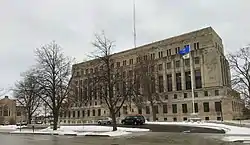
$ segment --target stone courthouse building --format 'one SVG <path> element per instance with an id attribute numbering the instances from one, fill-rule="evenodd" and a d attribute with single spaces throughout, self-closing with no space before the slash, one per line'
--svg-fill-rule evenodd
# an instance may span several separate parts
<path id="1" fill-rule="evenodd" d="M 202 29 L 187 33 L 148 44 L 114 54 L 112 57 L 115 61 L 115 67 L 122 67 L 128 74 L 132 69 L 134 64 L 136 66 L 138 54 L 144 55 L 143 59 L 157 60 L 155 68 L 158 69 L 158 73 L 162 76 L 162 88 L 161 96 L 164 96 L 160 104 L 156 105 L 157 117 L 158 121 L 183 121 L 190 117 L 192 110 L 191 81 L 194 81 L 195 111 L 202 120 L 231 120 L 241 116 L 244 104 L 238 93 L 231 88 L 231 78 L 229 64 L 225 57 L 222 40 L 212 27 L 208 27 Z M 62 113 L 61 118 L 60 117 L 61 123 L 82 123 L 88 120 L 95 120 L 104 116 L 109 116 L 108 110 L 104 103 L 98 96 L 93 98 L 93 100 L 85 104 L 79 104 L 72 107 L 69 111 Z M 95 66 L 93 62 L 98 60 L 93 60 L 73 65 L 73 69 L 77 72 L 75 76 L 73 76 L 73 80 L 77 85 L 76 91 L 80 93 L 86 75 L 91 75 L 100 70 L 101 69 Z M 132 104 L 132 109 L 128 109 L 128 106 L 123 106 L 120 111 L 119 116 L 123 117 L 129 114 L 143 114 L 147 119 L 152 120 L 152 109 L 149 105 L 141 110 Z M 190 45 L 193 62 L 194 73 L 193 80 L 190 79 L 190 59 L 183 59 L 177 52 L 186 45 Z"/>

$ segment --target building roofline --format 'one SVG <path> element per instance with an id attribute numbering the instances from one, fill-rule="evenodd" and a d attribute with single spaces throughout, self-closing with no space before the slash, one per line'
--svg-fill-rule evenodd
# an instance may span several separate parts
<path id="1" fill-rule="evenodd" d="M 212 31 L 217 35 L 219 36 L 211 26 L 209 26 L 207 27 L 201 28 L 197 30 L 185 32 L 179 35 L 172 36 L 165 39 L 159 40 L 149 43 L 143 44 L 135 48 L 133 48 L 122 51 L 112 54 L 111 56 L 116 55 L 117 55 L 121 54 L 126 53 L 133 50 L 138 50 L 145 47 L 152 45 L 166 41 L 170 41 L 174 39 L 174 38 L 181 37 L 186 36 L 184 35 L 189 35 L 193 33 L 197 33 L 198 32 L 207 30 Z M 73 63 L 73 67 L 81 64 L 85 64 L 90 62 L 94 62 L 93 61 L 98 59 L 92 59 L 90 60 L 89 60 L 82 62 L 74 64 Z M 221 39 L 220 36 L 219 38 Z"/>

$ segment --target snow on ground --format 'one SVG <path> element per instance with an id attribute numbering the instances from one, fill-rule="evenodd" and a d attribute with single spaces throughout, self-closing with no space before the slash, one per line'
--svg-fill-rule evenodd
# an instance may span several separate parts
<path id="1" fill-rule="evenodd" d="M 34 134 L 49 134 L 68 135 L 74 135 L 81 136 L 90 135 L 95 136 L 93 135 L 104 136 L 117 136 L 126 135 L 130 134 L 134 132 L 145 132 L 150 131 L 149 129 L 131 128 L 124 128 L 118 127 L 118 130 L 116 131 L 112 131 L 112 127 L 104 126 L 96 126 L 92 125 L 94 126 L 61 126 L 58 130 L 54 131 L 49 127 L 45 129 L 40 129 L 42 130 L 35 131 Z M 21 131 L 17 130 L 10 133 L 27 134 L 32 134 L 33 132 L 32 130 L 25 130 Z"/>
<path id="2" fill-rule="evenodd" d="M 15 130 L 20 128 L 20 126 L 14 125 L 0 125 L 0 130 Z M 21 126 L 21 128 L 27 127 L 25 126 Z"/>

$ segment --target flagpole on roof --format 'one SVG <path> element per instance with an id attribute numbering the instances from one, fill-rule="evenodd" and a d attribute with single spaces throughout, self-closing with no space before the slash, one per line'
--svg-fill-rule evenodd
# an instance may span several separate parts
<path id="1" fill-rule="evenodd" d="M 135 17 L 135 0 L 133 0 L 133 29 L 134 43 L 134 48 L 136 48 L 136 30 Z"/>

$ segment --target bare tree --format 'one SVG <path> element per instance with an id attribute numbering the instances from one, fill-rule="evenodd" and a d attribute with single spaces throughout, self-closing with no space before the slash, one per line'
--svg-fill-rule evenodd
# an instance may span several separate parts
<path id="1" fill-rule="evenodd" d="M 53 119 L 53 130 L 57 130 L 58 121 L 60 110 L 65 101 L 66 101 L 70 91 L 70 84 L 72 79 L 71 74 L 72 59 L 69 59 L 71 58 L 65 56 L 60 46 L 58 45 L 53 41 L 53 42 L 40 48 L 36 49 L 37 62 L 38 68 L 37 74 L 38 78 L 37 81 L 42 88 L 42 93 L 43 91 L 41 98 L 47 105 L 52 111 Z"/>
<path id="2" fill-rule="evenodd" d="M 93 46 L 97 48 L 97 53 L 96 51 L 93 55 L 99 62 L 99 66 L 101 69 L 98 74 L 94 77 L 91 79 L 97 81 L 96 85 L 98 86 L 97 88 L 100 92 L 101 97 L 105 102 L 109 110 L 111 118 L 112 118 L 113 122 L 113 131 L 117 131 L 117 127 L 116 118 L 118 113 L 126 100 L 128 100 L 129 92 L 129 85 L 127 85 L 127 79 L 122 74 L 123 71 L 121 67 L 119 67 L 119 62 L 115 68 L 114 64 L 114 60 L 112 54 L 112 50 L 114 47 L 114 43 L 108 39 L 106 37 L 104 33 L 101 34 L 103 35 L 96 35 L 96 38 L 94 42 L 93 41 Z"/>
<path id="3" fill-rule="evenodd" d="M 147 104 L 149 104 L 152 110 L 153 117 L 153 121 L 155 121 L 158 108 L 158 104 L 162 104 L 162 101 L 160 93 L 164 92 L 163 79 L 163 75 L 158 74 L 158 70 L 162 70 L 163 68 L 163 64 L 157 65 L 157 61 L 152 58 L 150 60 L 147 54 L 142 57 L 141 55 L 138 55 L 137 59 L 138 63 L 136 65 L 134 69 L 134 85 L 132 102 L 140 109 L 144 108 Z"/>
<path id="4" fill-rule="evenodd" d="M 250 45 L 246 46 L 248 47 L 241 48 L 237 51 L 234 53 L 230 53 L 228 56 L 228 60 L 232 73 L 232 85 L 235 89 L 241 93 L 245 100 L 247 106 L 248 104 L 249 106 L 250 98 Z"/>
<path id="5" fill-rule="evenodd" d="M 41 89 L 39 84 L 37 83 L 36 78 L 33 71 L 31 70 L 29 70 L 21 75 L 23 78 L 15 84 L 15 89 L 13 89 L 14 96 L 17 100 L 19 104 L 25 108 L 25 111 L 27 114 L 28 123 L 31 124 L 32 117 L 37 110 L 40 106 L 41 102 L 42 102 L 39 96 L 41 92 Z"/>

